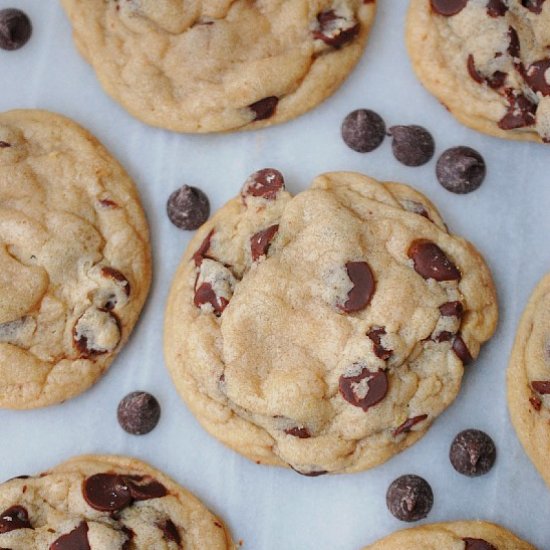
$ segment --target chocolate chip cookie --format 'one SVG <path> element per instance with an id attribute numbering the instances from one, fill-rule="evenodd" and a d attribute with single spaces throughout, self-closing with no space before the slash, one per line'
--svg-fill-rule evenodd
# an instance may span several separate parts
<path id="1" fill-rule="evenodd" d="M 316 106 L 337 89 L 361 56 L 375 15 L 376 0 L 266 0 L 259 2 L 244 0 L 202 0 L 194 2 L 174 0 L 61 0 L 73 26 L 76 44 L 83 55 L 93 66 L 105 90 L 134 116 L 149 124 L 180 132 L 213 132 L 260 128 L 289 120 Z"/>
<path id="2" fill-rule="evenodd" d="M 222 521 L 213 515 L 197 498 L 156 469 L 135 459 L 116 456 L 81 456 L 73 459 L 37 476 L 22 476 L 0 484 L 0 548 L 35 550 L 49 549 L 54 550 L 160 550 L 193 549 L 231 550 L 235 548 Z"/>
<path id="3" fill-rule="evenodd" d="M 550 42 L 550 1 L 540 0 L 411 0 L 407 26 L 407 45 L 414 69 L 424 86 L 442 102 L 460 122 L 482 132 L 504 138 L 550 142 L 550 53 L 548 49 Z"/>
<path id="4" fill-rule="evenodd" d="M 461 550 L 536 550 L 533 546 L 517 537 L 509 531 L 495 524 L 479 521 L 462 521 L 447 523 L 431 524 L 399 531 L 365 548 L 364 550 L 430 550 L 454 549 Z"/>
<path id="5" fill-rule="evenodd" d="M 124 171 L 94 137 L 73 122 L 61 116 L 41 111 L 28 110 L 0 113 L 0 407 L 15 408 L 39 407 L 63 401 L 84 391 L 106 370 L 128 338 L 137 319 L 147 294 L 151 276 L 148 228 L 135 186 Z"/>
<path id="6" fill-rule="evenodd" d="M 239 196 L 227 203 L 201 228 L 191 242 L 173 282 L 166 313 L 165 348 L 167 363 L 180 394 L 205 428 L 224 443 L 259 463 L 290 467 L 305 475 L 368 470 L 419 440 L 437 416 L 452 402 L 460 388 L 464 365 L 477 356 L 481 345 L 493 334 L 497 316 L 495 292 L 489 270 L 473 246 L 448 232 L 435 207 L 422 194 L 405 185 L 379 182 L 357 173 L 330 173 L 317 177 L 309 189 L 293 197 L 285 189 L 283 174 L 269 167 L 250 175 Z"/>
<path id="7" fill-rule="evenodd" d="M 508 401 L 511 418 L 518 436 L 526 452 L 546 482 L 550 487 L 550 310 L 550 273 L 543 278 L 534 291 L 528 303 L 519 325 L 509 365 L 507 377 L 508 389 Z"/>

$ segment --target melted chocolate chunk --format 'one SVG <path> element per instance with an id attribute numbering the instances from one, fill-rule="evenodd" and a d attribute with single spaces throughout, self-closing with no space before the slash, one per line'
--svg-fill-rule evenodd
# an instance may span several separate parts
<path id="1" fill-rule="evenodd" d="M 523 94 L 511 89 L 506 89 L 505 93 L 509 104 L 507 112 L 503 118 L 498 122 L 498 126 L 504 130 L 509 130 L 532 126 L 536 123 L 536 114 L 537 105 Z"/>
<path id="2" fill-rule="evenodd" d="M 33 529 L 30 522 L 27 510 L 23 506 L 15 505 L 5 510 L 0 516 L 0 534 L 1 534 L 20 529 Z"/>
<path id="3" fill-rule="evenodd" d="M 546 0 L 521 0 L 521 2 L 522 6 L 526 8 L 533 13 L 538 14 L 542 12 L 543 5 L 545 1 Z"/>
<path id="4" fill-rule="evenodd" d="M 267 119 L 273 116 L 276 110 L 277 105 L 279 101 L 278 97 L 274 96 L 269 96 L 249 105 L 248 107 L 255 115 L 253 121 L 257 121 Z"/>
<path id="5" fill-rule="evenodd" d="M 252 260 L 256 261 L 267 254 L 272 240 L 278 231 L 280 225 L 275 224 L 253 235 L 250 240 L 250 244 Z"/>
<path id="6" fill-rule="evenodd" d="M 345 400 L 354 406 L 359 407 L 366 412 L 369 408 L 374 406 L 383 400 L 387 394 L 389 385 L 387 374 L 383 371 L 371 371 L 365 366 L 358 375 L 352 376 L 340 376 L 339 381 L 339 389 L 340 393 Z"/>
<path id="7" fill-rule="evenodd" d="M 396 518 L 402 521 L 411 522 L 417 521 L 426 517 L 432 508 L 434 499 L 432 490 L 428 482 L 419 476 L 413 475 L 404 475 L 394 480 L 388 489 L 386 496 L 386 503 L 389 510 Z"/>
<path id="8" fill-rule="evenodd" d="M 386 360 L 390 358 L 394 350 L 387 349 L 382 345 L 381 341 L 381 337 L 386 334 L 385 328 L 381 327 L 372 327 L 366 334 L 373 343 L 374 352 L 377 357 L 383 360 Z"/>
<path id="9" fill-rule="evenodd" d="M 214 233 L 214 229 L 212 229 L 205 238 L 201 244 L 198 250 L 194 253 L 193 258 L 196 267 L 200 267 L 202 261 L 206 256 L 211 244 L 211 240 Z"/>
<path id="10" fill-rule="evenodd" d="M 462 539 L 465 543 L 465 550 L 499 550 L 495 546 L 482 539 L 472 538 L 464 538 Z"/>
<path id="11" fill-rule="evenodd" d="M 132 499 L 128 486 L 121 475 L 110 473 L 99 473 L 89 477 L 84 481 L 82 490 L 85 501 L 94 509 L 105 512 L 112 512 L 121 510 L 130 504 Z"/>
<path id="12" fill-rule="evenodd" d="M 441 315 L 447 317 L 452 316 L 456 317 L 461 318 L 464 310 L 462 303 L 459 301 L 452 301 L 454 302 L 449 302 L 442 304 L 439 308 Z"/>
<path id="13" fill-rule="evenodd" d="M 392 432 L 394 437 L 404 433 L 409 433 L 414 426 L 428 418 L 428 414 L 425 414 L 410 418 L 405 421 Z"/>
<path id="14" fill-rule="evenodd" d="M 60 537 L 50 545 L 49 550 L 91 550 L 88 538 L 88 524 L 83 520 L 73 531 Z"/>
<path id="15" fill-rule="evenodd" d="M 550 81 L 546 75 L 550 75 L 550 57 L 542 60 L 537 61 L 530 65 L 528 69 L 524 73 L 524 78 L 533 91 L 541 93 L 544 96 L 550 96 Z"/>
<path id="16" fill-rule="evenodd" d="M 473 361 L 473 358 L 465 343 L 460 334 L 457 334 L 454 339 L 452 345 L 452 349 L 458 357 L 463 363 L 465 365 L 467 365 Z"/>
<path id="17" fill-rule="evenodd" d="M 241 193 L 244 199 L 246 196 L 261 197 L 267 200 L 274 200 L 279 191 L 284 188 L 284 177 L 278 170 L 270 168 L 266 168 L 256 172 L 249 176 L 243 188 Z"/>
<path id="18" fill-rule="evenodd" d="M 318 14 L 317 19 L 319 28 L 313 32 L 314 39 L 318 39 L 335 48 L 339 48 L 354 39 L 358 34 L 361 26 L 357 23 L 350 26 L 346 26 L 347 20 L 343 17 L 339 16 L 334 10 L 328 10 Z"/>
<path id="19" fill-rule="evenodd" d="M 372 272 L 369 266 L 366 262 L 348 262 L 346 265 L 347 274 L 353 284 L 353 288 L 349 291 L 347 301 L 340 307 L 344 312 L 349 313 L 360 311 L 368 306 L 374 294 L 376 285 Z"/>
<path id="20" fill-rule="evenodd" d="M 550 394 L 550 381 L 535 381 L 531 383 L 531 385 L 532 389 L 541 395 L 545 395 Z"/>
<path id="21" fill-rule="evenodd" d="M 385 138 L 386 128 L 384 121 L 376 112 L 366 109 L 360 109 L 352 112 L 347 115 L 344 120 L 341 127 L 341 132 L 342 138 L 346 145 L 357 152 L 363 153 L 370 152 L 379 147 Z"/>
<path id="22" fill-rule="evenodd" d="M 468 0 L 431 0 L 431 5 L 433 10 L 437 13 L 444 16 L 451 16 L 455 15 L 461 11 L 467 6 Z"/>
<path id="23" fill-rule="evenodd" d="M 284 430 L 285 433 L 301 439 L 306 439 L 311 437 L 311 435 L 308 429 L 307 428 L 302 426 L 303 427 L 295 427 L 289 428 Z"/>
<path id="24" fill-rule="evenodd" d="M 503 0 L 488 0 L 487 7 L 487 13 L 492 17 L 497 17 L 504 16 L 508 9 L 507 5 L 505 4 Z"/>
<path id="25" fill-rule="evenodd" d="M 456 436 L 451 445 L 449 453 L 449 458 L 454 469 L 461 474 L 471 477 L 475 477 L 483 475 L 489 472 L 493 466 L 496 459 L 496 448 L 493 440 L 485 433 L 479 430 L 473 429 L 469 429 L 461 432 Z"/>
<path id="26" fill-rule="evenodd" d="M 136 501 L 140 501 L 161 498 L 167 495 L 168 493 L 164 485 L 149 476 L 129 475 L 131 476 L 123 476 L 124 479 L 128 486 L 132 498 Z"/>
<path id="27" fill-rule="evenodd" d="M 210 283 L 204 282 L 195 290 L 194 305 L 199 308 L 203 305 L 210 303 L 214 310 L 214 313 L 218 316 L 222 314 L 229 302 L 226 298 L 217 296 Z"/>
<path id="28" fill-rule="evenodd" d="M 460 272 L 452 262 L 448 258 L 438 245 L 428 240 L 420 239 L 413 242 L 409 248 L 408 255 L 413 261 L 415 271 L 421 275 L 425 279 L 433 279 L 439 282 L 446 281 L 460 280 L 461 276 Z"/>
<path id="29" fill-rule="evenodd" d="M 207 221 L 210 214 L 210 204 L 207 195 L 201 190 L 195 187 L 185 185 L 173 192 L 169 197 L 166 208 L 168 217 L 173 224 L 180 229 L 187 230 L 196 230 Z"/>
<path id="30" fill-rule="evenodd" d="M 30 38 L 32 33 L 32 25 L 27 15 L 22 10 L 11 8 L 0 10 L 0 48 L 8 51 L 17 50 L 26 44 Z"/>
<path id="31" fill-rule="evenodd" d="M 181 548 L 181 536 L 176 526 L 170 518 L 165 520 L 157 523 L 157 527 L 163 532 L 163 536 L 165 540 L 170 541 L 176 543 Z"/>

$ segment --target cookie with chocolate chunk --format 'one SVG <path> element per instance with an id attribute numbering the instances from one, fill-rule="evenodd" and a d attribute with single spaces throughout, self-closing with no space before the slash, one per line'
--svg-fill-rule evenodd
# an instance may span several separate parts
<path id="1" fill-rule="evenodd" d="M 407 28 L 407 45 L 415 72 L 425 87 L 438 98 L 459 121 L 479 131 L 502 138 L 550 142 L 550 53 L 548 49 L 550 42 L 550 0 L 410 0 Z"/>
<path id="2" fill-rule="evenodd" d="M 490 272 L 473 245 L 449 233 L 434 205 L 420 193 L 405 185 L 378 182 L 361 174 L 341 172 L 317 176 L 310 188 L 293 197 L 285 188 L 284 176 L 276 169 L 263 169 L 249 176 L 239 196 L 227 203 L 201 228 L 191 242 L 173 282 L 165 319 L 165 350 L 168 367 L 179 392 L 205 428 L 224 443 L 259 463 L 290 467 L 304 475 L 361 471 L 380 464 L 418 440 L 458 393 L 465 365 L 474 359 L 494 330 L 498 311 Z"/>
<path id="3" fill-rule="evenodd" d="M 511 418 L 517 434 L 526 452 L 546 482 L 550 487 L 550 303 L 550 274 L 547 274 L 538 284 L 530 298 L 519 324 L 507 374 L 508 402 Z"/>
<path id="4" fill-rule="evenodd" d="M 151 466 L 135 459 L 118 456 L 90 456 L 79 456 L 37 476 L 24 476 L 10 480 L 0 485 L 0 548 L 14 548 L 62 550 L 127 549 L 143 550 L 158 549 L 174 550 L 178 549 L 195 550 L 207 548 L 214 550 L 235 550 L 230 535 L 222 521 L 215 516 L 193 495 Z"/>
<path id="5" fill-rule="evenodd" d="M 23 409 L 58 403 L 79 394 L 91 386 L 108 367 L 127 340 L 137 320 L 149 289 L 151 270 L 148 227 L 135 186 L 119 164 L 88 132 L 64 117 L 42 111 L 9 111 L 0 115 L 0 407 Z"/>
<path id="6" fill-rule="evenodd" d="M 92 66 L 105 90 L 134 116 L 151 125 L 179 132 L 217 132 L 259 128 L 287 121 L 313 108 L 333 93 L 342 83 L 362 55 L 375 14 L 377 0 L 266 0 L 259 2 L 244 0 L 201 0 L 193 2 L 177 0 L 61 0 L 73 27 L 75 41 L 81 53 Z"/>
<path id="7" fill-rule="evenodd" d="M 399 531 L 364 548 L 365 550 L 430 550 L 454 549 L 461 550 L 536 550 L 532 545 L 520 539 L 511 532 L 498 525 L 481 521 L 458 521 L 456 522 L 430 524 L 419 527 Z"/>

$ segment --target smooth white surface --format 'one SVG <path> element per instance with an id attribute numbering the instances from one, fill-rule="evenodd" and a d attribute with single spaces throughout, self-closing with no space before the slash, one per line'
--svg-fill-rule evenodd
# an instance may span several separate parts
<path id="1" fill-rule="evenodd" d="M 402 35 L 406 8 L 405 0 L 382 0 L 374 29 L 362 62 L 337 94 L 314 111 L 290 123 L 257 132 L 206 136 L 177 135 L 148 127 L 131 117 L 102 91 L 91 68 L 80 58 L 71 40 L 69 24 L 57 0 L 0 0 L 0 7 L 19 7 L 27 11 L 34 24 L 34 36 L 24 49 L 10 53 L 0 51 L 0 109 L 39 108 L 62 112 L 91 130 L 124 165 L 138 185 L 151 227 L 154 256 L 154 282 L 147 306 L 132 338 L 106 376 L 87 393 L 62 405 L 30 412 L 0 411 L 0 479 L 39 472 L 77 453 L 120 453 L 142 458 L 161 468 L 191 490 L 227 521 L 236 540 L 243 539 L 245 549 L 263 550 L 356 549 L 407 525 L 393 518 L 385 507 L 385 492 L 391 480 L 410 472 L 424 476 L 432 485 L 436 500 L 428 521 L 483 518 L 511 528 L 543 550 L 550 550 L 550 492 L 526 457 L 511 427 L 505 401 L 505 371 L 518 318 L 534 285 L 550 267 L 549 237 L 550 233 L 550 146 L 496 140 L 461 127 L 416 81 L 407 58 Z M 177 395 L 162 361 L 162 315 L 171 279 L 191 235 L 172 226 L 164 212 L 168 194 L 184 183 L 201 187 L 209 195 L 213 211 L 237 193 L 248 173 L 266 166 L 278 167 L 285 175 L 291 192 L 304 189 L 315 175 L 330 170 L 358 170 L 380 179 L 400 181 L 414 185 L 434 200 L 452 230 L 474 242 L 492 267 L 500 298 L 501 320 L 497 334 L 466 373 L 462 392 L 453 406 L 437 421 L 423 440 L 382 467 L 361 474 L 307 478 L 286 470 L 257 466 L 227 449 L 202 430 Z M 441 188 L 434 177 L 435 159 L 422 168 L 406 168 L 393 159 L 389 138 L 375 152 L 363 155 L 349 150 L 340 139 L 340 122 L 349 111 L 363 107 L 377 110 L 389 125 L 414 123 L 426 126 L 435 136 L 438 155 L 449 146 L 464 144 L 478 149 L 486 159 L 489 175 L 480 189 L 467 196 L 456 196 Z M 456 432 L 469 426 L 486 430 L 496 441 L 499 456 L 492 472 L 482 478 L 468 479 L 454 472 L 448 459 L 448 448 Z M 150 391 L 158 397 L 164 410 L 159 425 L 150 435 L 139 437 L 127 435 L 116 423 L 116 407 L 121 397 L 137 388 Z"/>

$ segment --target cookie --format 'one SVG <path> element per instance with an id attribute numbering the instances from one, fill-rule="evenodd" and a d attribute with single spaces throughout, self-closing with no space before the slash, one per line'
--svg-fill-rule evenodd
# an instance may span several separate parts
<path id="1" fill-rule="evenodd" d="M 539 282 L 531 297 L 520 321 L 507 373 L 508 402 L 511 418 L 517 434 L 526 452 L 546 482 L 550 487 L 550 463 L 548 458 L 550 454 L 550 273 Z"/>
<path id="2" fill-rule="evenodd" d="M 121 167 L 93 136 L 73 122 L 61 116 L 41 111 L 23 110 L 0 113 L 0 407 L 24 409 L 48 405 L 66 400 L 88 389 L 108 367 L 127 340 L 136 322 L 148 292 L 151 276 L 148 228 L 135 186 Z"/>
<path id="3" fill-rule="evenodd" d="M 411 0 L 407 25 L 407 45 L 414 69 L 421 82 L 461 122 L 481 132 L 503 138 L 550 142 L 550 56 L 547 46 L 550 42 L 550 2 L 543 0 Z"/>
<path id="4" fill-rule="evenodd" d="M 165 350 L 167 363 L 177 389 L 204 427 L 221 441 L 258 463 L 290 467 L 306 475 L 366 470 L 381 463 L 418 440 L 458 393 L 465 363 L 478 355 L 480 345 L 492 335 L 498 313 L 490 270 L 472 245 L 448 232 L 434 206 L 424 196 L 405 185 L 378 182 L 361 174 L 342 172 L 317 176 L 309 189 L 293 197 L 285 190 L 283 174 L 273 169 L 263 169 L 249 177 L 240 195 L 221 208 L 198 232 L 190 244 L 173 282 L 165 318 Z"/>
<path id="5" fill-rule="evenodd" d="M 165 550 L 188 549 L 235 550 L 230 535 L 221 520 L 216 517 L 193 495 L 153 467 L 135 459 L 118 456 L 79 456 L 35 477 L 22 476 L 0 484 L 0 547 L 18 549 L 83 550 L 106 549 Z"/>
<path id="6" fill-rule="evenodd" d="M 149 124 L 179 132 L 213 132 L 255 129 L 287 121 L 313 108 L 336 90 L 353 68 L 362 54 L 375 14 L 376 0 L 267 0 L 259 3 L 246 0 L 203 0 L 191 3 L 178 0 L 61 0 L 74 29 L 74 37 L 79 50 L 94 68 L 104 89 L 134 116 Z"/>
<path id="7" fill-rule="evenodd" d="M 364 548 L 364 550 L 437 550 L 445 549 L 462 550 L 536 550 L 533 546 L 517 537 L 509 531 L 495 524 L 479 521 L 461 521 L 446 523 L 430 524 L 419 527 L 399 531 L 371 545 Z"/>

